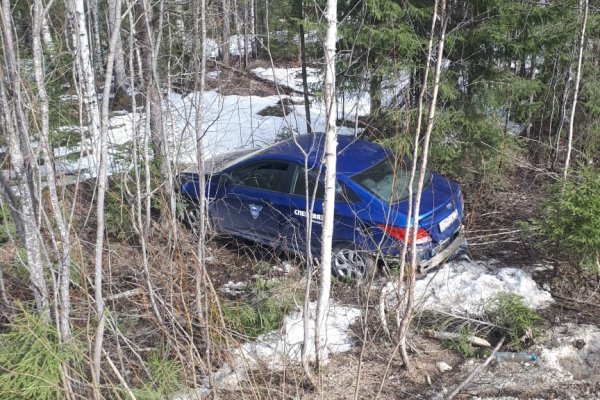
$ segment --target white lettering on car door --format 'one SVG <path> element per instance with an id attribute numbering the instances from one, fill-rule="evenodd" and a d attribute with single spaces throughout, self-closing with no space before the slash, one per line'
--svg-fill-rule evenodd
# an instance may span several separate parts
<path id="1" fill-rule="evenodd" d="M 323 219 L 323 215 L 321 214 L 312 213 L 312 218 L 313 222 L 320 224 L 322 224 Z M 307 214 L 307 212 L 303 210 L 295 209 L 294 211 L 294 215 L 304 217 L 306 218 Z"/>

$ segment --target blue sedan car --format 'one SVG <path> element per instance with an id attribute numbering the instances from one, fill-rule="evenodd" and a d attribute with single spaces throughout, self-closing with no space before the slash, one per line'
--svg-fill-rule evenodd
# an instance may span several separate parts
<path id="1" fill-rule="evenodd" d="M 314 255 L 320 254 L 324 185 L 322 164 L 325 142 L 324 133 L 298 136 L 255 151 L 231 154 L 213 161 L 206 176 L 206 194 L 211 225 L 217 231 L 286 250 L 304 254 L 309 242 Z M 347 136 L 339 136 L 337 152 L 337 181 L 333 239 L 333 272 L 336 276 L 360 280 L 371 270 L 376 259 L 399 259 L 406 230 L 409 201 L 408 190 L 411 162 L 381 145 Z M 463 209 L 461 189 L 457 183 L 435 173 L 427 172 L 421 201 L 417 242 L 419 265 L 422 273 L 438 265 L 456 252 L 464 241 L 461 224 Z M 192 226 L 197 219 L 198 211 L 194 206 L 199 194 L 198 174 L 193 172 L 180 174 L 180 191 L 192 204 L 186 215 Z M 312 221 L 310 240 L 307 240 L 307 224 Z"/>

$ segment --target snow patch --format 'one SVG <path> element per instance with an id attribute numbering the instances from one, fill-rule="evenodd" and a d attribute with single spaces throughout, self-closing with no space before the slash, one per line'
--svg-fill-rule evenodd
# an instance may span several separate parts
<path id="1" fill-rule="evenodd" d="M 462 315 L 482 315 L 487 304 L 500 292 L 507 292 L 517 294 L 522 296 L 526 305 L 534 309 L 545 308 L 553 302 L 552 296 L 548 291 L 540 289 L 530 273 L 518 268 L 508 267 L 501 267 L 497 261 L 461 261 L 447 263 L 436 272 L 428 274 L 424 278 L 417 280 L 415 288 L 415 297 L 417 305 L 425 309 L 445 312 Z M 395 302 L 391 298 L 396 290 L 394 284 L 388 283 L 384 289 L 388 294 L 388 301 Z"/>
<path id="2" fill-rule="evenodd" d="M 560 325 L 552 328 L 549 333 L 549 342 L 541 352 L 541 361 L 546 367 L 561 372 L 565 372 L 572 375 L 573 379 L 580 380 L 584 379 L 589 380 L 600 381 L 600 328 L 593 325 L 578 325 L 569 323 L 569 324 Z"/>
<path id="3" fill-rule="evenodd" d="M 215 380 L 219 389 L 230 390 L 236 390 L 240 382 L 248 379 L 251 372 L 255 370 L 266 369 L 277 371 L 282 370 L 292 363 L 300 363 L 302 347 L 304 337 L 302 312 L 298 310 L 293 312 L 285 318 L 281 329 L 261 336 L 255 341 L 242 344 L 239 348 L 233 349 L 231 353 L 231 361 L 224 364 L 215 374 Z M 326 354 L 348 352 L 353 346 L 353 341 L 351 337 L 350 326 L 360 317 L 361 313 L 358 309 L 331 303 L 326 317 Z M 211 392 L 210 385 L 206 378 L 201 387 L 175 395 L 173 399 L 183 400 L 192 399 L 197 395 L 204 396 Z M 309 322 L 310 342 L 314 343 L 316 304 L 314 301 L 310 306 L 310 318 Z M 308 357 L 311 362 L 315 360 L 315 347 L 311 346 L 308 352 Z"/>

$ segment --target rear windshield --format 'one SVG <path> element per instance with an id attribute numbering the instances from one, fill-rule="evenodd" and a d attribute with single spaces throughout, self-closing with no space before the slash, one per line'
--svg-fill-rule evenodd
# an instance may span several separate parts
<path id="1" fill-rule="evenodd" d="M 410 169 L 412 166 L 412 162 L 406 159 L 393 160 L 390 156 L 372 167 L 362 172 L 351 177 L 351 179 L 381 199 L 390 203 L 396 203 L 408 197 L 408 188 L 410 177 Z M 413 193 L 416 192 L 420 174 L 417 170 L 413 185 Z M 431 173 L 426 170 L 425 185 L 429 184 L 431 177 Z"/>

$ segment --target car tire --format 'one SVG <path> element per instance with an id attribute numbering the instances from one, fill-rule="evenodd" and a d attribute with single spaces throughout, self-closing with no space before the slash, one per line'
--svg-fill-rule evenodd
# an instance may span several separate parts
<path id="1" fill-rule="evenodd" d="M 332 273 L 339 279 L 355 281 L 359 283 L 367 283 L 371 281 L 376 270 L 375 262 L 368 254 L 363 251 L 359 250 L 354 246 L 349 244 L 338 244 L 333 247 L 332 256 Z"/>

